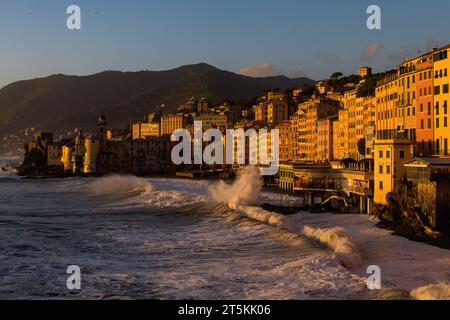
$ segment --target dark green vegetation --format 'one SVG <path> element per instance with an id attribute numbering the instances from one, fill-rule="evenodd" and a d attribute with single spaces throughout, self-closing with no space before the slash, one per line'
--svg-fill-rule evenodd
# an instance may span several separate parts
<path id="1" fill-rule="evenodd" d="M 111 125 L 121 128 L 130 120 L 142 119 L 148 113 L 160 110 L 167 113 L 175 110 L 176 106 L 185 102 L 191 97 L 204 97 L 215 104 L 226 99 L 238 102 L 243 99 L 250 99 L 259 95 L 266 89 L 274 88 L 287 89 L 315 83 L 311 80 L 306 78 L 291 79 L 283 76 L 260 78 L 252 78 L 221 70 L 206 64 L 198 64 L 185 66 L 167 71 L 116 72 L 108 71 L 88 76 L 77 76 L 55 75 L 43 78 L 17 82 L 9 85 L 0 90 L 0 134 L 14 133 L 21 129 L 32 127 L 52 132 L 79 127 L 89 129 L 92 125 L 92 119 L 103 113 L 108 115 L 108 120 Z"/>

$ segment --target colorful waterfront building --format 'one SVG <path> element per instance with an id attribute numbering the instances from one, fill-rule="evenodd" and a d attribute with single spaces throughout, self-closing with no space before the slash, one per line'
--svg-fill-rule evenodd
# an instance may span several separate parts
<path id="1" fill-rule="evenodd" d="M 434 119 L 435 117 L 434 126 L 435 154 L 438 155 L 449 156 L 449 150 L 450 128 L 449 122 L 448 103 L 450 100 L 450 92 L 449 88 L 450 80 L 449 75 L 450 65 L 450 61 L 448 53 L 450 46 L 449 46 L 433 51 L 434 85 Z"/>
<path id="2" fill-rule="evenodd" d="M 174 131 L 178 129 L 185 129 L 187 125 L 188 121 L 188 119 L 185 115 L 179 114 L 175 114 L 177 115 L 170 115 L 162 116 L 161 119 L 161 135 L 164 136 L 166 135 L 171 136 Z"/>
<path id="3" fill-rule="evenodd" d="M 317 132 L 316 155 L 316 162 L 328 162 L 334 160 L 333 147 L 333 137 L 334 133 L 333 130 L 335 125 L 338 121 L 338 115 L 331 115 L 318 119 L 317 124 Z"/>
<path id="4" fill-rule="evenodd" d="M 374 144 L 374 151 L 375 169 L 374 178 L 375 182 L 374 189 L 374 202 L 380 204 L 386 204 L 386 199 L 388 194 L 396 189 L 402 177 L 406 176 L 403 164 L 413 158 L 413 145 L 405 131 L 406 124 L 403 113 L 406 108 L 411 108 L 410 104 L 404 102 L 404 87 L 408 80 L 397 71 L 393 71 L 386 74 L 384 78 L 377 83 L 376 91 L 376 121 L 377 137 Z M 408 79 L 412 84 L 412 76 Z"/>
<path id="5" fill-rule="evenodd" d="M 434 87 L 433 56 L 432 54 L 427 54 L 419 58 L 417 65 L 417 76 L 416 81 L 417 81 L 416 120 L 416 154 L 420 156 L 431 156 L 434 152 L 434 93 L 433 95 Z"/>

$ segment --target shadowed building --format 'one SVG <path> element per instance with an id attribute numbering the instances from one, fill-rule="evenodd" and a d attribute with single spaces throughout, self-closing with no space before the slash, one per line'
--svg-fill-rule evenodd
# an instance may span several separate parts
<path id="1" fill-rule="evenodd" d="M 430 224 L 434 229 L 442 232 L 448 234 L 450 233 L 450 204 L 449 200 L 450 196 L 450 158 L 416 158 L 404 164 L 406 171 L 406 176 L 408 180 L 413 182 L 417 198 L 417 206 L 419 206 L 428 219 Z"/>

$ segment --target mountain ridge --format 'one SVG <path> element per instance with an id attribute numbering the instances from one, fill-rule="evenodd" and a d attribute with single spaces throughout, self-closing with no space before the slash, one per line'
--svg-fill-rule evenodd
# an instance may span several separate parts
<path id="1" fill-rule="evenodd" d="M 19 130 L 32 127 L 38 130 L 56 131 L 66 129 L 91 127 L 100 113 L 106 114 L 110 123 L 115 126 L 122 127 L 130 120 L 139 120 L 165 103 L 167 112 L 174 111 L 177 105 L 185 102 L 190 97 L 204 97 L 215 103 L 227 99 L 236 100 L 258 96 L 266 89 L 274 88 L 287 89 L 316 82 L 307 78 L 298 78 L 292 79 L 282 76 L 253 78 L 220 69 L 205 63 L 180 66 L 172 70 L 152 71 L 147 70 L 137 71 L 118 71 L 108 70 L 89 75 L 78 76 L 74 75 L 54 74 L 49 76 L 14 82 L 0 89 L 0 135 L 13 133 Z"/>

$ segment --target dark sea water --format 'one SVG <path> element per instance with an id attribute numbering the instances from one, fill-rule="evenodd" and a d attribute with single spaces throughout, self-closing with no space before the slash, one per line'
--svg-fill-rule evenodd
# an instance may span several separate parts
<path id="1" fill-rule="evenodd" d="M 212 200 L 207 188 L 214 182 L 162 179 L 144 179 L 118 176 L 95 179 L 78 179 L 22 180 L 9 173 L 0 174 L 0 299 L 45 299 L 352 299 L 367 298 L 369 294 L 362 279 L 351 274 L 334 259 L 331 252 L 304 238 L 275 227 L 243 217 Z M 81 267 L 81 290 L 70 291 L 66 285 L 68 275 L 65 271 L 70 264 Z"/>

